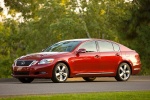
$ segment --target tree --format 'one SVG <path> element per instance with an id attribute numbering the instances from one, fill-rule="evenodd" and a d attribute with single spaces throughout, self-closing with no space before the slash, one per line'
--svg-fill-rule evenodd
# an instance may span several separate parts
<path id="1" fill-rule="evenodd" d="M 150 29 L 150 8 L 149 3 L 150 5 L 150 0 L 133 0 L 132 2 L 132 6 L 130 6 L 131 11 L 132 15 L 130 18 L 131 19 L 126 20 L 126 24 L 125 29 L 128 30 L 124 32 L 124 38 L 128 41 L 128 45 L 139 52 L 140 54 L 143 67 L 143 74 L 147 74 L 150 73 L 149 66 L 150 66 L 149 62 L 150 48 L 150 39 L 149 41 L 150 33 L 149 35 Z"/>
<path id="2" fill-rule="evenodd" d="M 0 62 L 0 69 L 5 72 L 9 72 L 6 76 L 10 75 L 11 71 L 10 72 L 10 67 L 14 59 L 20 56 L 30 53 L 34 52 L 38 52 L 56 42 L 67 39 L 78 38 L 101 38 L 110 39 L 124 44 L 139 52 L 141 56 L 142 62 L 147 63 L 149 58 L 148 58 L 147 54 L 149 54 L 149 34 L 147 34 L 149 31 L 149 0 L 144 1 L 140 0 L 134 0 L 131 2 L 126 2 L 123 0 L 5 0 L 5 5 L 10 7 L 9 13 L 14 17 L 17 13 L 21 13 L 21 17 L 23 17 L 23 21 L 19 23 L 19 20 L 10 19 L 6 19 L 4 22 L 0 23 L 0 43 L 1 47 L 0 52 L 0 58 L 2 59 Z M 144 68 L 145 74 L 148 67 L 145 63 Z M 145 48 L 142 43 L 147 46 Z M 0 77 L 5 77 L 0 74 Z M 7 66 L 5 68 L 2 66 Z"/>

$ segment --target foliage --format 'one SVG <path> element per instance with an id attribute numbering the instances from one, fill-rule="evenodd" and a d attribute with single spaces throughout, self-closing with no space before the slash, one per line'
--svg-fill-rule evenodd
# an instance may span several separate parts
<path id="1" fill-rule="evenodd" d="M 11 73 L 11 66 L 13 62 L 17 57 L 30 53 L 34 52 L 38 52 L 57 41 L 68 39 L 79 38 L 103 38 L 113 40 L 121 43 L 135 50 L 140 54 L 143 67 L 142 74 L 150 74 L 149 66 L 150 66 L 149 62 L 150 46 L 149 34 L 150 30 L 150 13 L 149 0 L 134 0 L 130 2 L 126 2 L 123 0 L 5 0 L 5 5 L 10 7 L 9 13 L 13 18 L 6 19 L 0 22 L 0 46 L 1 44 L 0 51 L 0 77 L 9 77 Z M 21 13 L 23 18 L 23 22 L 20 22 L 19 17 L 17 21 L 13 19 L 17 13 Z"/>
<path id="2" fill-rule="evenodd" d="M 125 30 L 123 34 L 122 33 L 119 35 L 123 37 L 120 37 L 126 40 L 126 44 L 133 49 L 137 51 L 140 55 L 142 63 L 142 74 L 146 74 L 145 75 L 150 73 L 149 67 L 150 67 L 149 59 L 150 51 L 150 39 L 149 41 L 150 33 L 149 35 L 150 29 L 150 8 L 149 3 L 150 5 L 150 0 L 133 0 L 132 4 L 134 5 L 130 6 L 132 16 L 130 16 L 127 20 L 123 21 L 126 23 L 124 29 Z"/>

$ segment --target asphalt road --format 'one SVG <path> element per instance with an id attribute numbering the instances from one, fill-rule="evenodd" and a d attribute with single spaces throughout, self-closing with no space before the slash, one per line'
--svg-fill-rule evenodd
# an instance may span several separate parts
<path id="1" fill-rule="evenodd" d="M 101 92 L 124 91 L 130 91 L 149 90 L 150 92 L 150 76 L 131 76 L 131 78 L 126 82 L 118 82 L 113 78 L 98 78 L 93 82 L 86 82 L 81 78 L 74 78 L 68 79 L 66 83 L 53 83 L 51 80 L 47 79 L 37 79 L 35 80 L 31 83 L 25 84 L 21 83 L 15 79 L 0 79 L 0 97 L 5 96 L 24 95 L 48 94 L 63 93 L 77 93 L 96 92 Z"/>

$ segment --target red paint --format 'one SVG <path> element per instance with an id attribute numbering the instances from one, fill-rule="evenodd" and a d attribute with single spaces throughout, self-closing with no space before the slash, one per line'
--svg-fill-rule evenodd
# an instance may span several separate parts
<path id="1" fill-rule="evenodd" d="M 81 41 L 81 43 L 75 47 L 73 51 L 69 52 L 45 52 L 37 53 L 24 56 L 23 56 L 16 60 L 34 60 L 38 61 L 35 65 L 29 66 L 16 66 L 16 64 L 13 64 L 12 72 L 12 76 L 16 78 L 21 77 L 25 77 L 44 78 L 51 78 L 52 76 L 53 69 L 58 62 L 64 62 L 69 68 L 70 72 L 69 77 L 76 77 L 81 76 L 79 77 L 88 76 L 111 76 L 115 77 L 118 69 L 118 66 L 123 62 L 125 62 L 129 64 L 131 68 L 132 72 L 132 74 L 137 74 L 140 72 L 141 68 L 141 64 L 140 59 L 138 53 L 118 43 L 116 43 L 112 41 L 107 40 L 103 40 L 101 41 L 107 41 L 111 43 L 114 43 L 120 46 L 120 51 L 102 52 L 100 52 L 100 47 L 97 47 L 98 52 L 87 52 L 85 53 L 83 48 L 82 47 L 80 53 L 78 53 L 79 46 L 88 41 L 100 41 L 102 40 L 101 39 L 77 39 L 73 41 Z M 38 65 L 38 62 L 43 59 L 45 59 L 46 58 L 51 58 L 55 60 L 52 63 L 48 64 L 46 64 Z M 30 73 L 26 75 L 21 75 L 23 74 L 27 72 L 29 72 Z"/>

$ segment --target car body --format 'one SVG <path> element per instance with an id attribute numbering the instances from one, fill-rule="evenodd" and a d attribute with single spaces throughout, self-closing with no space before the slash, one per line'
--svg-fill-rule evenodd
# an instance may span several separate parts
<path id="1" fill-rule="evenodd" d="M 117 81 L 127 81 L 130 77 L 130 75 L 134 75 L 139 73 L 141 69 L 141 64 L 139 55 L 136 51 L 132 50 L 127 47 L 123 45 L 109 40 L 99 39 L 73 39 L 71 40 L 66 40 L 58 42 L 42 51 L 43 52 L 29 54 L 22 56 L 14 61 L 14 63 L 12 67 L 12 76 L 16 78 L 20 81 L 24 83 L 28 83 L 32 82 L 35 78 L 49 78 L 54 82 L 58 83 L 59 82 L 65 82 L 68 78 L 79 77 L 83 77 L 84 80 L 88 81 L 92 81 L 97 77 L 115 77 Z"/>

